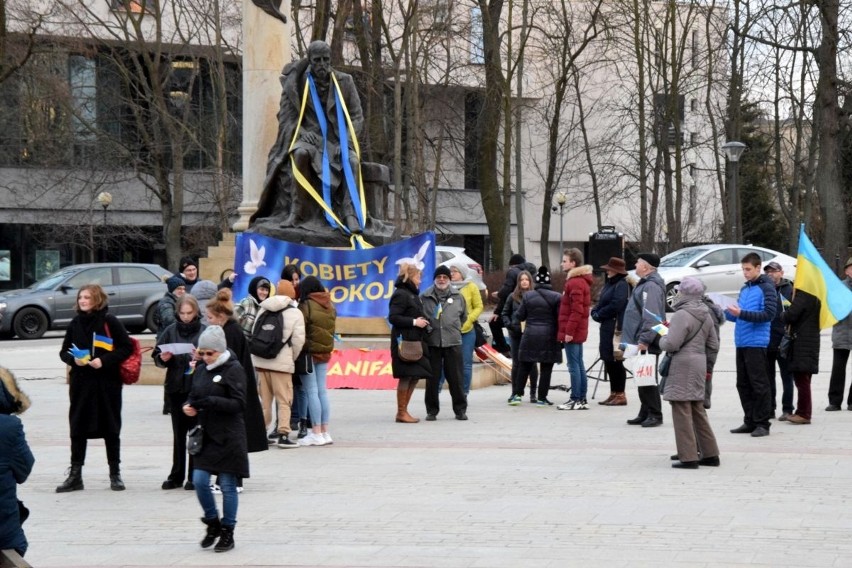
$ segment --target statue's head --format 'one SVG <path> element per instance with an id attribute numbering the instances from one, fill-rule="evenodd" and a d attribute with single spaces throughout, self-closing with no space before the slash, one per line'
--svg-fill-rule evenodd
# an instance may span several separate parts
<path id="1" fill-rule="evenodd" d="M 330 61 L 331 57 L 331 51 L 329 46 L 325 41 L 318 40 L 310 43 L 307 52 L 312 75 L 318 79 L 323 80 L 327 80 L 331 69 Z"/>

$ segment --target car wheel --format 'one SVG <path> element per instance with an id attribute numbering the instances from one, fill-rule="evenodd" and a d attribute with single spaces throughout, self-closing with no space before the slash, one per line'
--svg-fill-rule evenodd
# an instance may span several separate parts
<path id="1" fill-rule="evenodd" d="M 666 287 L 666 312 L 674 312 L 674 304 L 677 298 L 679 291 L 679 282 L 671 282 Z"/>
<path id="2" fill-rule="evenodd" d="M 20 310 L 15 317 L 13 326 L 15 334 L 22 339 L 37 339 L 43 336 L 48 328 L 49 322 L 46 314 L 40 309 L 33 307 L 27 307 Z"/>
<path id="3" fill-rule="evenodd" d="M 158 327 L 153 316 L 158 308 L 158 304 L 156 302 L 147 310 L 145 318 L 145 325 L 151 332 L 155 333 L 158 331 Z"/>

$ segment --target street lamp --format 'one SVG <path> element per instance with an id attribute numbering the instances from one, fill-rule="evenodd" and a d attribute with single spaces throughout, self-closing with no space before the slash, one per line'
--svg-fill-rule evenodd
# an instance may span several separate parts
<path id="1" fill-rule="evenodd" d="M 744 143 L 736 141 L 730 141 L 721 146 L 728 160 L 731 164 L 731 174 L 729 189 L 729 210 L 731 213 L 731 236 L 734 243 L 742 243 L 743 239 L 742 230 L 741 209 L 739 205 L 738 187 L 738 179 L 739 159 L 747 147 Z"/>
<path id="2" fill-rule="evenodd" d="M 553 211 L 556 211 L 558 206 L 558 208 L 560 219 L 560 243 L 558 256 L 560 260 L 563 253 L 563 232 L 564 222 L 563 224 L 564 213 L 568 197 L 564 191 L 560 191 L 555 194 L 554 199 L 556 204 L 553 208 Z"/>
<path id="3" fill-rule="evenodd" d="M 98 194 L 96 198 L 98 202 L 103 208 L 104 221 L 103 222 L 105 227 L 107 223 L 107 210 L 111 204 L 113 199 L 110 193 L 105 191 Z"/>

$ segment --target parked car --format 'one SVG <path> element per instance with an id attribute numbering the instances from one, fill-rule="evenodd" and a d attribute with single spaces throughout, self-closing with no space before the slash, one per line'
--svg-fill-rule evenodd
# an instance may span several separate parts
<path id="1" fill-rule="evenodd" d="M 666 284 L 666 303 L 670 311 L 673 307 L 680 283 L 685 276 L 693 276 L 703 281 L 708 292 L 724 294 L 736 298 L 744 282 L 740 260 L 748 253 L 755 252 L 760 256 L 763 265 L 771 261 L 777 262 L 783 267 L 786 279 L 794 280 L 796 268 L 796 258 L 765 248 L 749 245 L 727 244 L 713 244 L 689 247 L 677 250 L 663 257 L 658 271 Z"/>
<path id="2" fill-rule="evenodd" d="M 154 314 L 159 301 L 168 290 L 164 280 L 172 274 L 158 265 L 134 263 L 95 263 L 68 266 L 36 282 L 28 288 L 0 293 L 0 338 L 10 338 L 16 335 L 23 339 L 37 339 L 50 329 L 65 329 L 75 315 L 77 289 L 84 285 L 93 283 L 101 285 L 108 296 L 110 313 L 116 316 L 131 332 L 138 333 L 148 328 L 155 332 Z"/>
<path id="3" fill-rule="evenodd" d="M 450 266 L 453 261 L 460 262 L 468 267 L 472 274 L 472 278 L 479 288 L 481 292 L 487 291 L 483 279 L 483 270 L 481 265 L 466 255 L 464 247 L 444 246 L 436 246 L 436 261 L 438 265 Z"/>

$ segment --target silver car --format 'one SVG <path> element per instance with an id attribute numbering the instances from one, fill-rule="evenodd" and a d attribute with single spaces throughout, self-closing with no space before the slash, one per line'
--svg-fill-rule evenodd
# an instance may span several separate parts
<path id="1" fill-rule="evenodd" d="M 449 267 L 452 262 L 459 262 L 465 265 L 469 268 L 473 282 L 478 286 L 481 292 L 486 291 L 486 286 L 483 280 L 483 270 L 481 265 L 465 254 L 465 250 L 463 247 L 445 246 L 440 245 L 436 247 L 436 261 L 438 265 L 444 265 Z"/>
<path id="2" fill-rule="evenodd" d="M 75 315 L 77 289 L 86 284 L 100 284 L 108 296 L 109 311 L 119 319 L 131 332 L 138 333 L 147 328 L 156 331 L 153 317 L 159 301 L 168 290 L 164 280 L 173 274 L 157 265 L 136 263 L 96 263 L 67 266 L 22 290 L 0 292 L 0 338 L 7 339 L 16 335 L 23 339 L 37 339 L 50 329 L 65 329 Z"/>
<path id="3" fill-rule="evenodd" d="M 779 263 L 784 270 L 785 278 L 793 280 L 796 272 L 796 258 L 766 248 L 749 245 L 725 244 L 714 244 L 689 247 L 677 250 L 663 257 L 658 271 L 666 284 L 666 302 L 670 311 L 676 299 L 679 285 L 684 277 L 691 276 L 699 279 L 705 284 L 707 292 L 724 294 L 736 298 L 745 281 L 742 273 L 741 260 L 746 254 L 753 252 L 759 255 L 763 265 L 771 261 Z"/>

